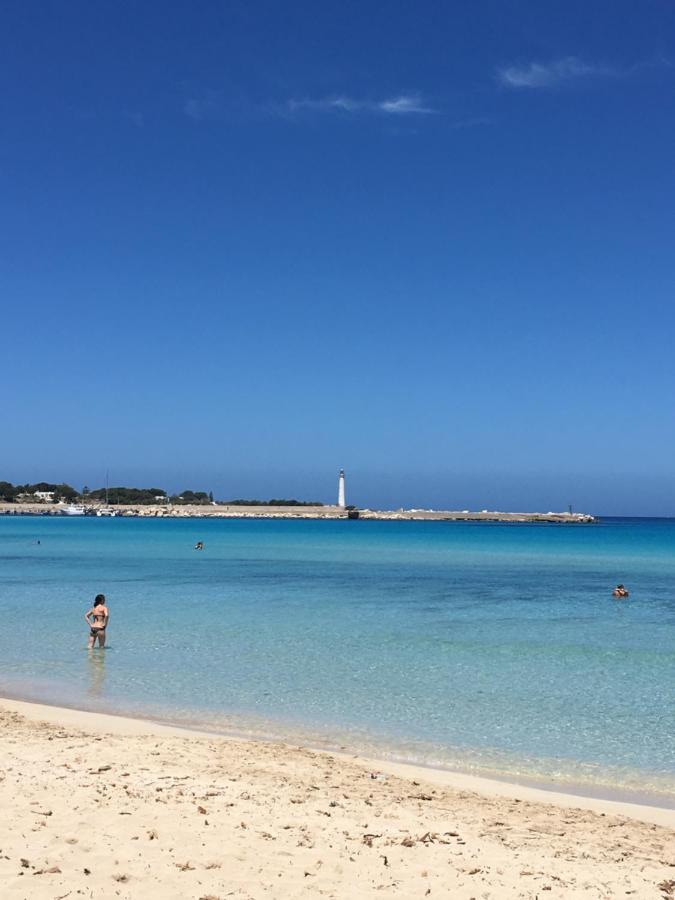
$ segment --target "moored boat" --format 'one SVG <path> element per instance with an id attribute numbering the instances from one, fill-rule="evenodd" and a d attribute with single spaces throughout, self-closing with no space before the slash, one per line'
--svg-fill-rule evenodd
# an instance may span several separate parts
<path id="1" fill-rule="evenodd" d="M 72 504 L 68 504 L 70 505 L 65 505 L 60 508 L 60 513 L 64 515 L 74 516 L 75 515 L 86 515 L 86 508 L 82 505 Z"/>

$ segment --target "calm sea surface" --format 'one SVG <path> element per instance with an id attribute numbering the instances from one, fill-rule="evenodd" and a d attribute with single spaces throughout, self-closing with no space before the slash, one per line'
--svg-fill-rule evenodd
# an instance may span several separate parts
<path id="1" fill-rule="evenodd" d="M 238 520 L 170 520 L 0 517 L 0 694 L 93 709 L 139 714 L 220 731 L 276 737 L 511 778 L 533 778 L 596 791 L 653 793 L 666 803 L 675 801 L 675 520 L 608 519 L 596 526 L 543 526 L 449 523 Z M 105 592 L 111 612 L 107 650 L 87 653 L 84 614 L 97 592 Z M 613 601 L 610 589 L 621 580 L 632 591 L 628 602 Z M 204 552 L 193 551 L 195 541 L 204 540 Z"/>

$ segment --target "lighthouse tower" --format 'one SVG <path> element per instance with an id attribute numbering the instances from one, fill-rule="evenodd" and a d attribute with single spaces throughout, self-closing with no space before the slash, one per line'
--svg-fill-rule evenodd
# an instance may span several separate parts
<path id="1" fill-rule="evenodd" d="M 339 476 L 338 491 L 338 501 L 337 505 L 341 508 L 345 509 L 345 477 L 344 470 L 340 470 Z"/>

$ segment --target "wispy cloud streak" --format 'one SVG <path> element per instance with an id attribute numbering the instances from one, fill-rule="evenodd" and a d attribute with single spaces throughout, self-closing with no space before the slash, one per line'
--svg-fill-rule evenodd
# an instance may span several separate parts
<path id="1" fill-rule="evenodd" d="M 213 117 L 217 114 L 219 105 L 217 100 L 214 95 L 209 94 L 204 96 L 187 98 L 183 103 L 183 111 L 186 116 L 196 122 L 200 122 Z"/>
<path id="2" fill-rule="evenodd" d="M 498 70 L 496 75 L 498 83 L 510 88 L 528 88 L 532 89 L 552 87 L 575 80 L 596 77 L 609 77 L 621 74 L 619 70 L 602 64 L 588 63 L 574 56 L 570 56 L 565 58 L 545 63 L 534 62 L 524 66 L 509 66 Z"/>
<path id="3" fill-rule="evenodd" d="M 379 100 L 362 100 L 343 95 L 332 96 L 315 99 L 306 98 L 289 100 L 286 104 L 287 111 L 294 113 L 305 111 L 324 113 L 338 112 L 350 114 L 375 114 L 396 116 L 437 114 L 438 110 L 428 106 L 418 94 L 403 94 Z"/>
<path id="4" fill-rule="evenodd" d="M 384 100 L 377 104 L 379 110 L 385 113 L 395 115 L 422 114 L 434 114 L 438 111 L 425 105 L 418 95 L 402 95 L 394 98 Z"/>

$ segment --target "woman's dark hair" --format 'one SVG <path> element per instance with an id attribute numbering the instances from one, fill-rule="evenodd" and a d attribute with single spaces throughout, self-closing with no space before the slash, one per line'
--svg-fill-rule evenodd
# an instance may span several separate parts
<path id="1" fill-rule="evenodd" d="M 95 603 L 96 605 L 101 604 L 105 604 L 105 595 L 101 594 L 97 594 L 95 598 Z"/>

